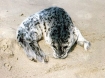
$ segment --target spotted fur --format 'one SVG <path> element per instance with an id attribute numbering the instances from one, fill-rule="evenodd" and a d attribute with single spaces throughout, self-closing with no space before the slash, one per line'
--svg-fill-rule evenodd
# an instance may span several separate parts
<path id="1" fill-rule="evenodd" d="M 30 58 L 28 59 L 34 60 L 38 60 L 42 62 L 42 61 L 47 62 L 46 56 L 44 52 L 43 52 L 38 44 L 38 41 L 42 39 L 44 36 L 44 38 L 49 45 L 50 45 L 54 52 L 53 55 L 56 58 L 63 58 L 67 57 L 69 51 L 74 44 L 76 42 L 80 44 L 80 45 L 84 45 L 84 49 L 87 50 L 90 46 L 90 42 L 85 39 L 81 34 L 79 30 L 79 29 L 74 26 L 72 21 L 70 17 L 64 9 L 57 7 L 51 7 L 46 9 L 45 9 L 32 15 L 23 21 L 19 27 L 17 33 L 17 39 L 20 44 L 25 50 L 26 55 Z"/>

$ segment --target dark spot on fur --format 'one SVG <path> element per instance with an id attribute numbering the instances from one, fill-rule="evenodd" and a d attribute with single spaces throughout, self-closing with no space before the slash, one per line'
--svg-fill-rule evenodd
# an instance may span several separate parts
<path id="1" fill-rule="evenodd" d="M 44 21 L 43 26 L 44 24 L 45 33 L 46 31 L 46 25 Z"/>
<path id="2" fill-rule="evenodd" d="M 48 32 L 49 31 L 52 29 L 48 28 Z"/>

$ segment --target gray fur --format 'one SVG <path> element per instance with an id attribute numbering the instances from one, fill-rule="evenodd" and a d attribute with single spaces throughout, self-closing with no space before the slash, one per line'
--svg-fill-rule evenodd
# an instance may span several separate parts
<path id="1" fill-rule="evenodd" d="M 18 29 L 17 34 L 17 39 L 20 44 L 25 50 L 26 55 L 30 58 L 34 60 L 38 60 L 42 62 L 42 61 L 47 62 L 46 56 L 44 52 L 43 52 L 38 44 L 38 41 L 42 39 L 42 38 L 44 34 L 44 37 L 47 43 L 49 43 L 49 44 L 53 50 L 54 51 L 53 56 L 56 58 L 63 58 L 67 57 L 68 53 L 68 52 L 77 40 L 78 44 L 80 42 L 84 43 L 81 45 L 85 45 L 84 48 L 86 49 L 90 46 L 88 41 L 85 39 L 83 37 L 78 29 L 74 26 L 72 21 L 70 17 L 64 9 L 57 7 L 51 7 L 46 9 L 45 9 L 32 15 L 22 22 Z"/>

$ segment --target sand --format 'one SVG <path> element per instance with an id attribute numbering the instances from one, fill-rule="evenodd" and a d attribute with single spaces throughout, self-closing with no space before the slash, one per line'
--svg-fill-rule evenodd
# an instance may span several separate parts
<path id="1" fill-rule="evenodd" d="M 103 0 L 0 0 L 0 78 L 105 78 L 105 21 L 105 1 Z M 58 6 L 64 8 L 68 13 L 71 17 L 73 21 L 75 26 L 79 28 L 84 37 L 91 42 L 91 48 L 87 51 L 84 50 L 82 46 L 76 45 L 71 51 L 66 59 L 54 59 L 52 55 L 53 52 L 51 48 L 46 44 L 44 40 L 40 41 L 39 43 L 42 49 L 49 57 L 49 62 L 46 64 L 43 63 L 30 61 L 26 56 L 23 49 L 21 47 L 17 42 L 16 39 L 16 31 L 19 25 L 25 18 L 34 13 L 50 6 Z"/>

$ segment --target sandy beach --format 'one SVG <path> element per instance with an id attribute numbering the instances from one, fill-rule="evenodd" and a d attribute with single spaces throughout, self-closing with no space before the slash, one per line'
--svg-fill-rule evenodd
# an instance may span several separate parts
<path id="1" fill-rule="evenodd" d="M 105 1 L 103 0 L 0 0 L 0 78 L 105 78 Z M 75 26 L 79 28 L 84 37 L 91 42 L 91 48 L 87 51 L 84 50 L 82 46 L 76 45 L 71 51 L 66 59 L 56 59 L 52 57 L 53 52 L 49 45 L 45 43 L 44 39 L 39 42 L 40 46 L 47 56 L 49 56 L 49 61 L 47 64 L 39 62 L 34 62 L 29 60 L 25 54 L 23 48 L 17 43 L 16 36 L 16 31 L 22 21 L 29 16 L 45 8 L 49 7 L 51 6 L 56 6 L 64 8 L 68 13 L 72 19 Z"/>

